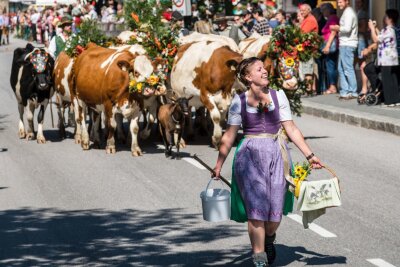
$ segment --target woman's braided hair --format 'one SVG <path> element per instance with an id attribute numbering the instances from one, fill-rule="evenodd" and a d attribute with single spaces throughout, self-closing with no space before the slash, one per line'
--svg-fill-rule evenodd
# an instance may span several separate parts
<path id="1" fill-rule="evenodd" d="M 251 57 L 245 59 L 240 62 L 236 70 L 236 74 L 239 81 L 243 83 L 246 87 L 249 87 L 249 82 L 246 78 L 246 76 L 249 72 L 248 68 L 252 65 L 257 61 L 260 61 L 260 59 L 256 57 Z"/>

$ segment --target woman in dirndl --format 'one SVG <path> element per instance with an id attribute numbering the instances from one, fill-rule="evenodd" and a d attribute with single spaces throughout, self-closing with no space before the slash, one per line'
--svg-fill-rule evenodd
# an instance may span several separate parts
<path id="1" fill-rule="evenodd" d="M 274 243 L 277 229 L 282 218 L 285 195 L 287 191 L 287 180 L 290 181 L 290 159 L 287 148 L 287 138 L 288 136 L 304 155 L 313 168 L 322 168 L 321 162 L 313 153 L 305 141 L 301 132 L 294 123 L 291 116 L 291 112 L 288 100 L 283 90 L 276 91 L 268 88 L 269 83 L 267 70 L 263 67 L 263 63 L 256 57 L 244 59 L 237 68 L 237 75 L 239 79 L 249 89 L 244 93 L 235 96 L 230 107 L 228 121 L 228 127 L 222 138 L 218 157 L 213 176 L 218 179 L 223 164 L 234 142 L 238 131 L 242 125 L 244 137 L 237 149 L 233 163 L 234 181 L 237 185 L 244 203 L 245 210 L 247 214 L 248 230 L 253 252 L 253 261 L 255 266 L 266 266 L 275 260 L 276 254 Z"/>

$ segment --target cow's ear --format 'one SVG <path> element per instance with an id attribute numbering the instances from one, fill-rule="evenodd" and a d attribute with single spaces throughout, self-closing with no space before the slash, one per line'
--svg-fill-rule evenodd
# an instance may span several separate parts
<path id="1" fill-rule="evenodd" d="M 117 62 L 118 67 L 122 70 L 128 72 L 132 69 L 131 66 L 129 62 L 125 60 L 121 60 Z"/>
<path id="2" fill-rule="evenodd" d="M 226 64 L 232 71 L 236 71 L 236 67 L 238 66 L 239 62 L 235 59 L 231 59 L 227 61 Z"/>
<path id="3" fill-rule="evenodd" d="M 33 51 L 35 47 L 30 43 L 28 43 L 25 48 L 27 51 L 28 52 L 29 52 Z"/>

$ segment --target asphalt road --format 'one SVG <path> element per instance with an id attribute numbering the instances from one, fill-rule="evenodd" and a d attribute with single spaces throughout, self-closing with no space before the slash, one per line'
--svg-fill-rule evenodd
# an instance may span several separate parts
<path id="1" fill-rule="evenodd" d="M 154 138 L 141 144 L 145 155 L 136 159 L 132 157 L 128 146 L 120 145 L 115 155 L 107 155 L 104 150 L 83 151 L 79 145 L 75 145 L 72 136 L 64 140 L 58 139 L 57 130 L 51 127 L 50 112 L 46 112 L 45 135 L 48 141 L 45 145 L 18 139 L 18 114 L 16 101 L 9 84 L 12 50 L 1 48 L 0 53 L 0 175 L 0 266 L 251 266 L 251 254 L 246 225 L 233 222 L 211 223 L 203 221 L 199 195 L 206 185 L 210 176 L 208 171 L 201 169 L 187 158 L 180 160 L 165 159 L 160 140 Z M 302 225 L 295 221 L 298 213 L 284 218 L 277 235 L 278 257 L 274 266 L 329 266 L 333 265 L 364 266 L 400 266 L 400 210 L 398 190 L 400 186 L 398 166 L 400 162 L 400 137 L 305 115 L 294 119 L 305 135 L 315 154 L 336 171 L 342 186 L 342 207 L 328 209 L 327 214 L 316 220 L 313 229 L 304 230 Z M 200 138 L 182 151 L 186 157 L 195 153 L 211 166 L 215 163 L 217 152 L 209 146 L 207 138 Z M 221 174 L 230 178 L 231 154 Z M 293 161 L 305 160 L 291 144 Z M 326 178 L 330 176 L 323 171 L 314 171 L 311 177 Z"/>

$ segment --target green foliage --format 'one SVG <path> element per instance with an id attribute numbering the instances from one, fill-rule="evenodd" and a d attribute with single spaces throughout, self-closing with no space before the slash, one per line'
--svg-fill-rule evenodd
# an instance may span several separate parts
<path id="1" fill-rule="evenodd" d="M 156 0 L 124 0 L 124 6 L 125 20 L 131 30 L 138 30 L 141 25 L 151 25 L 157 36 L 160 30 L 162 31 L 165 26 L 161 20 L 163 11 L 167 6 L 171 7 L 171 2 L 163 1 L 158 5 Z"/>
<path id="2" fill-rule="evenodd" d="M 290 26 L 279 27 L 275 28 L 272 35 L 269 48 L 267 52 L 267 56 L 276 59 L 283 57 L 285 58 L 289 56 L 304 62 L 309 60 L 313 57 L 314 58 L 320 57 L 320 49 L 322 41 L 322 37 L 315 33 L 303 33 L 298 26 Z"/>
<path id="3" fill-rule="evenodd" d="M 111 39 L 109 38 L 99 29 L 98 22 L 94 20 L 84 20 L 77 29 L 77 33 L 73 33 L 67 41 L 66 44 L 65 51 L 69 57 L 75 57 L 81 53 L 87 45 L 88 43 L 92 42 L 100 46 L 104 47 L 108 47 L 111 43 Z"/>

